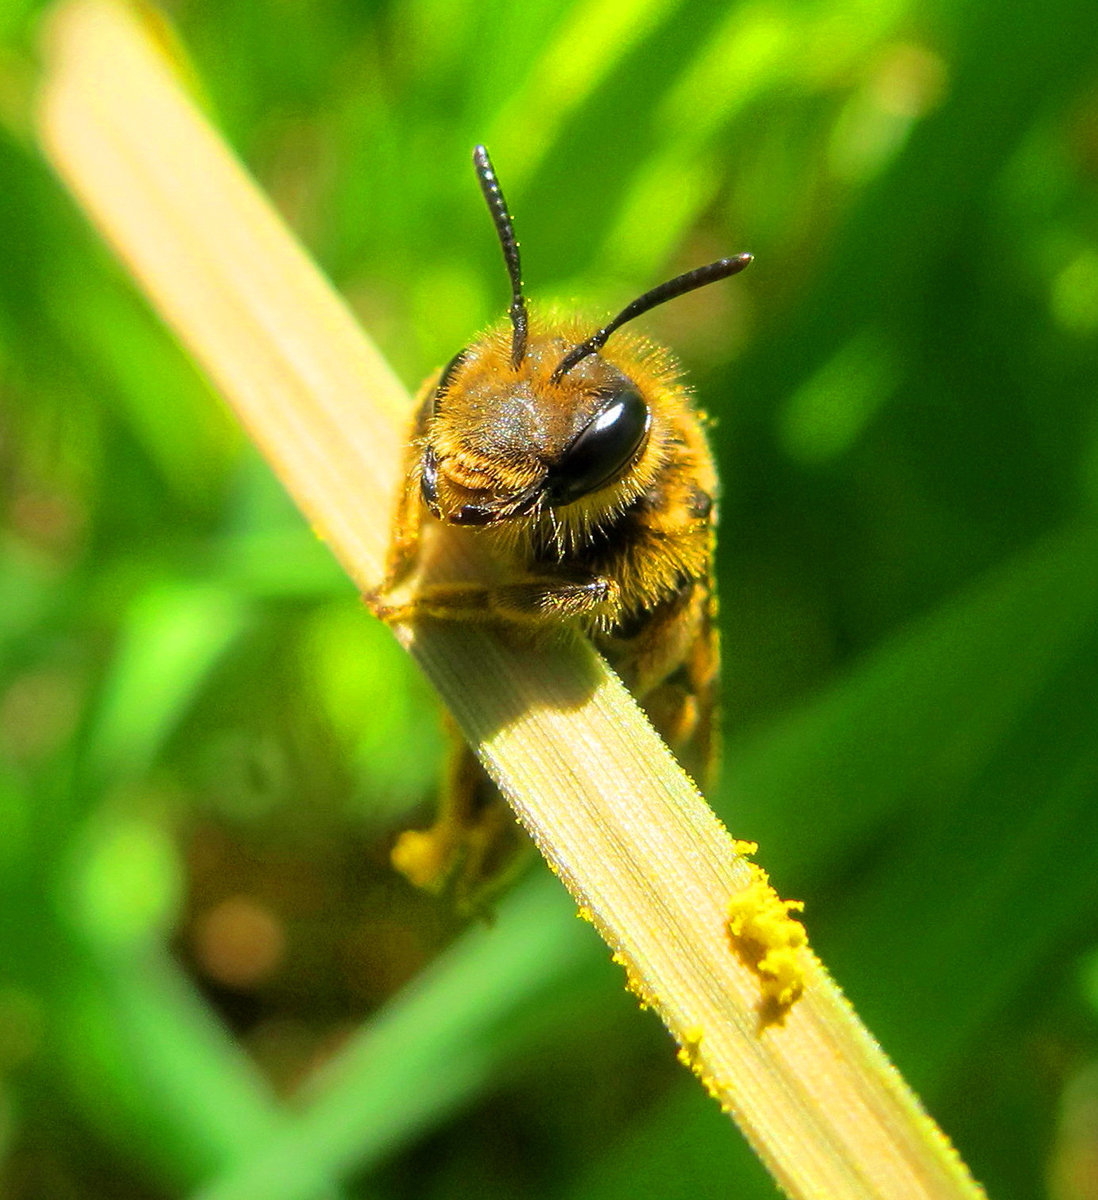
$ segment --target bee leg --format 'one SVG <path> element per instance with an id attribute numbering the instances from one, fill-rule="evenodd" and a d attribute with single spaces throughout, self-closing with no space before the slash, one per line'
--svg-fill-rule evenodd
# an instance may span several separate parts
<path id="1" fill-rule="evenodd" d="M 612 617 L 620 602 L 620 590 L 615 580 L 602 576 L 580 576 L 570 578 L 554 577 L 533 577 L 494 589 L 493 601 L 497 612 L 507 619 L 544 625 L 547 619 L 554 622 L 598 616 Z"/>
<path id="2" fill-rule="evenodd" d="M 719 635 L 715 619 L 716 601 L 707 585 L 697 581 L 648 615 L 639 628 L 628 627 L 624 638 L 620 631 L 594 639 L 612 666 L 641 703 L 654 726 L 675 753 L 681 765 L 705 791 L 714 780 L 717 747 L 716 710 L 718 701 Z"/>
<path id="3" fill-rule="evenodd" d="M 653 725 L 668 744 L 683 768 L 704 791 L 707 787 L 711 768 L 712 744 L 711 714 L 704 698 L 695 694 L 685 679 L 674 677 L 656 687 L 643 699 L 642 704 Z"/>
<path id="4" fill-rule="evenodd" d="M 671 674 L 641 697 L 641 703 L 655 727 L 669 744 L 681 764 L 703 791 L 708 791 L 716 780 L 719 752 L 718 710 L 719 635 L 712 617 L 713 604 L 710 597 L 695 636 L 683 661 Z"/>
<path id="5" fill-rule="evenodd" d="M 451 895 L 457 907 L 464 912 L 483 911 L 491 895 L 507 882 L 524 859 L 530 844 L 500 793 L 462 737 L 451 718 L 446 718 L 451 747 L 437 818 L 428 830 L 407 830 L 399 836 L 390 855 L 393 866 L 419 888 Z"/>
<path id="6" fill-rule="evenodd" d="M 404 579 L 414 565 L 418 555 L 422 520 L 422 507 L 419 496 L 419 471 L 413 468 L 412 475 L 399 498 L 393 520 L 390 543 L 386 559 L 384 580 L 377 594 L 384 595 Z"/>
<path id="7" fill-rule="evenodd" d="M 375 601 L 372 606 L 374 613 L 391 625 L 424 616 L 456 621 L 505 622 L 544 627 L 547 622 L 555 623 L 577 618 L 603 616 L 612 617 L 618 603 L 619 589 L 615 581 L 599 576 L 575 577 L 546 576 L 528 578 L 512 583 L 493 586 L 469 583 L 430 585 L 424 588 L 407 604 L 388 606 Z"/>
<path id="8" fill-rule="evenodd" d="M 406 577 L 414 565 L 418 555 L 423 517 L 423 508 L 421 488 L 423 469 L 423 442 L 433 398 L 433 390 L 429 381 L 420 394 L 412 422 L 404 461 L 403 482 L 393 515 L 389 547 L 386 559 L 384 580 L 376 592 L 366 599 L 372 606 Z"/>

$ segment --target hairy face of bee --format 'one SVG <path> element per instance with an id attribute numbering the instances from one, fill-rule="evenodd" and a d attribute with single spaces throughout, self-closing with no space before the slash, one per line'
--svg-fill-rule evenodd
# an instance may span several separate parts
<path id="1" fill-rule="evenodd" d="M 580 338 L 570 327 L 556 323 L 551 334 L 532 328 L 522 364 L 512 366 L 508 330 L 497 330 L 454 357 L 441 374 L 431 402 L 421 460 L 420 486 L 425 503 L 435 516 L 452 525 L 487 526 L 552 511 L 555 520 L 568 522 L 570 510 L 589 528 L 643 493 L 658 467 L 668 435 L 663 399 L 676 374 L 666 359 L 639 340 L 624 335 L 615 351 L 588 357 L 560 379 L 552 377 L 563 356 Z"/>

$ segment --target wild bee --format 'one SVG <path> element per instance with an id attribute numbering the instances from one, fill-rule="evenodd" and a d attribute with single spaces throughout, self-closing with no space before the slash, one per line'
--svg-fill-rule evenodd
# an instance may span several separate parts
<path id="1" fill-rule="evenodd" d="M 459 352 L 422 386 L 393 526 L 386 580 L 373 607 L 390 623 L 423 616 L 455 620 L 495 621 L 536 632 L 569 624 L 583 629 L 644 707 L 655 725 L 703 787 L 711 764 L 719 653 L 712 575 L 718 484 L 701 414 L 693 406 L 676 363 L 665 350 L 628 331 L 613 338 L 620 327 L 661 303 L 745 269 L 752 255 L 722 259 L 676 277 L 637 298 L 601 329 L 589 334 L 577 321 L 531 319 L 523 296 L 518 246 L 507 206 L 486 149 L 477 145 L 473 163 L 503 250 L 512 296 L 508 320 Z M 405 833 L 394 848 L 393 861 L 414 883 L 437 888 L 449 881 L 466 901 L 505 855 L 510 816 L 471 751 L 458 739 L 438 821 L 430 831 Z M 486 580 L 422 584 L 404 604 L 395 602 L 393 592 L 412 572 L 431 524 L 458 530 L 486 545 L 494 568 Z"/>

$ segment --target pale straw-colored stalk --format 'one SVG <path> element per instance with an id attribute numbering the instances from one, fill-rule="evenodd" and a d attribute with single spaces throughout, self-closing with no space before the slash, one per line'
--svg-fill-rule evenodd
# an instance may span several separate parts
<path id="1" fill-rule="evenodd" d="M 424 621 L 401 637 L 433 682 L 544 854 L 627 971 L 630 986 L 660 1015 L 704 1083 L 742 1128 L 779 1183 L 795 1197 L 924 1200 L 980 1196 L 964 1166 L 807 947 L 791 948 L 804 992 L 791 1006 L 767 1001 L 757 962 L 729 933 L 729 903 L 760 880 L 620 684 L 587 645 L 578 640 L 532 646 L 492 628 Z M 390 371 L 180 86 L 163 43 L 127 9 L 105 0 L 72 0 L 54 13 L 48 32 L 38 124 L 48 156 L 150 298 L 226 398 L 315 528 L 363 591 L 377 585 L 386 548 L 388 515 L 399 475 L 408 401 Z"/>

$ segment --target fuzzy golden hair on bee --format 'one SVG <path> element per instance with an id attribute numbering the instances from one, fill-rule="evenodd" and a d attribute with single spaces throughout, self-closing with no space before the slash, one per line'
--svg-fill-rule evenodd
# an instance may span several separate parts
<path id="1" fill-rule="evenodd" d="M 555 550 L 558 558 L 577 553 L 650 489 L 675 448 L 675 417 L 690 400 L 678 365 L 669 353 L 641 335 L 625 333 L 597 359 L 587 359 L 556 383 L 550 377 L 564 356 L 591 328 L 576 317 L 530 318 L 524 356 L 518 368 L 511 366 L 510 328 L 499 325 L 472 343 L 435 393 L 426 430 L 418 442 L 433 470 L 429 501 L 440 517 L 458 524 L 483 522 L 484 533 L 506 554 Z M 562 505 L 552 501 L 566 486 L 552 481 L 553 469 L 601 412 L 626 404 L 634 404 L 633 430 L 623 429 L 621 463 L 610 463 L 604 479 L 569 484 L 577 493 Z M 529 508 L 493 520 L 492 499 L 499 497 L 529 498 Z M 462 507 L 477 496 L 488 502 L 468 519 Z M 623 412 L 618 419 L 625 423 L 631 415 Z"/>
<path id="2" fill-rule="evenodd" d="M 419 397 L 393 529 L 386 581 L 373 606 L 391 623 L 420 618 L 500 623 L 535 639 L 577 628 L 587 632 L 700 783 L 711 765 L 718 654 L 712 571 L 718 482 L 701 417 L 672 354 L 625 325 L 658 305 L 744 270 L 752 258 L 746 253 L 690 270 L 644 293 L 599 328 L 570 315 L 530 313 L 523 293 L 518 244 L 499 183 L 484 147 L 473 152 L 477 178 L 494 223 L 512 290 L 508 315 L 426 379 Z M 467 748 L 458 747 L 439 821 L 429 833 L 404 835 L 393 859 L 410 878 L 433 885 L 459 871 L 473 887 L 499 825 L 499 798 Z M 421 581 L 407 602 L 388 601 L 414 572 L 427 528 L 434 534 L 475 539 L 491 552 L 483 580 Z"/>

